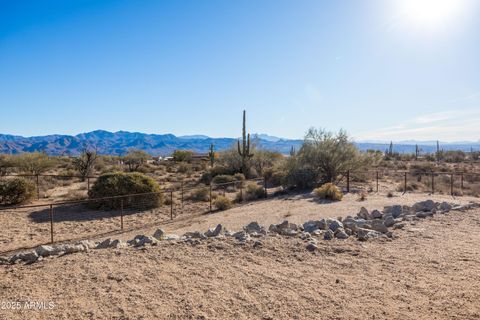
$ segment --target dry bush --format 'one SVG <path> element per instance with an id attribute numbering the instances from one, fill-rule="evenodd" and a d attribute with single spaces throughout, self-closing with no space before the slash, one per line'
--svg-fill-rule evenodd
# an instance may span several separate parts
<path id="1" fill-rule="evenodd" d="M 192 190 L 189 194 L 187 198 L 190 200 L 197 201 L 205 201 L 203 202 L 209 201 L 209 197 L 210 191 L 208 187 L 203 187 L 201 188 L 197 188 Z"/>
<path id="2" fill-rule="evenodd" d="M 343 194 L 337 186 L 336 186 L 332 183 L 326 183 L 320 187 L 313 190 L 314 194 L 319 198 L 322 199 L 327 199 L 331 200 L 338 201 L 342 200 L 343 196 Z"/>
<path id="3" fill-rule="evenodd" d="M 17 178 L 5 179 L 0 180 L 0 204 L 7 205 L 18 205 L 26 202 L 30 200 L 34 197 L 35 193 L 35 184 L 25 178 Z"/>
<path id="4" fill-rule="evenodd" d="M 258 199 L 266 197 L 265 196 L 265 191 L 263 187 L 255 183 L 248 183 L 245 188 L 244 194 L 247 201 L 248 200 L 254 200 Z"/>
<path id="5" fill-rule="evenodd" d="M 216 199 L 214 204 L 217 209 L 220 210 L 226 210 L 231 208 L 233 204 L 231 199 L 228 198 L 224 196 L 218 196 Z"/>

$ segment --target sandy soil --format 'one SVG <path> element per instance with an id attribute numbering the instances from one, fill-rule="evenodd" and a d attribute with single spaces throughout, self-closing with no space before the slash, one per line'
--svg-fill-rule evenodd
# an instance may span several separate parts
<path id="1" fill-rule="evenodd" d="M 306 251 L 304 243 L 297 238 L 269 237 L 263 240 L 263 247 L 254 249 L 252 243 L 242 246 L 234 245 L 232 240 L 207 240 L 198 245 L 164 243 L 147 249 L 99 250 L 52 259 L 47 259 L 37 264 L 0 267 L 0 302 L 13 301 L 41 301 L 54 303 L 53 310 L 0 310 L 0 319 L 265 319 L 478 319 L 480 315 L 480 256 L 480 210 L 438 216 L 410 224 L 403 230 L 396 231 L 397 238 L 389 241 L 379 239 L 363 243 L 352 239 L 319 242 L 319 252 L 313 254 Z"/>
<path id="2" fill-rule="evenodd" d="M 159 227 L 170 233 L 182 234 L 188 231 L 200 230 L 204 231 L 220 223 L 230 230 L 238 230 L 253 220 L 267 226 L 272 223 L 279 223 L 286 219 L 292 222 L 301 223 L 311 219 L 318 219 L 324 217 L 336 217 L 356 214 L 363 205 L 370 210 L 381 209 L 385 206 L 399 203 L 410 205 L 418 201 L 430 198 L 436 201 L 446 201 L 460 203 L 466 203 L 479 198 L 467 197 L 454 197 L 443 195 L 428 196 L 424 194 L 414 193 L 408 193 L 404 195 L 397 193 L 391 199 L 384 194 L 369 194 L 367 200 L 362 202 L 358 201 L 358 194 L 347 194 L 341 202 L 319 202 L 308 193 L 287 196 L 283 196 L 242 204 L 230 210 L 208 214 L 209 202 L 185 202 L 183 212 L 178 200 L 174 206 L 174 220 L 170 221 L 170 207 L 166 206 L 153 210 L 142 210 L 141 204 L 133 211 L 129 211 L 124 217 L 124 234 L 119 235 L 120 229 L 120 211 L 101 211 L 89 210 L 79 205 L 54 207 L 54 241 L 78 240 L 84 238 L 101 238 L 114 235 L 118 237 L 127 239 L 141 232 L 151 234 Z M 45 207 L 20 210 L 0 211 L 0 225 L 2 229 L 0 236 L 0 252 L 6 252 L 14 249 L 31 247 L 50 242 L 50 233 L 49 207 Z M 230 192 L 229 196 L 233 198 L 235 194 Z"/>

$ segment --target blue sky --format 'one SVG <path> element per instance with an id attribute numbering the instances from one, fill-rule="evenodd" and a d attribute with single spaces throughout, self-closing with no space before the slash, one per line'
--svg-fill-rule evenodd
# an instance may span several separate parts
<path id="1" fill-rule="evenodd" d="M 150 133 L 199 134 L 236 137 L 240 134 L 242 109 L 247 109 L 249 131 L 299 139 L 312 126 L 336 130 L 343 128 L 358 140 L 480 140 L 480 7 L 475 0 L 436 0 L 462 4 L 444 6 L 442 11 L 429 0 L 419 0 L 423 6 L 406 7 L 404 0 L 276 1 L 200 1 L 192 0 L 170 1 L 50 1 L 0 1 L 0 132 L 20 135 L 73 134 L 97 129 L 138 131 Z"/>

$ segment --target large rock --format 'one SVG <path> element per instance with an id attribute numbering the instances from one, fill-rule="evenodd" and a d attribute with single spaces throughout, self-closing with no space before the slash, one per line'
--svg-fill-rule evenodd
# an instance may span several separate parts
<path id="1" fill-rule="evenodd" d="M 433 216 L 434 213 L 432 212 L 417 212 L 415 216 L 418 218 L 422 218 L 421 219 L 431 216 Z"/>
<path id="2" fill-rule="evenodd" d="M 353 230 L 355 230 L 357 225 L 357 221 L 351 217 L 346 217 L 342 222 L 342 223 L 346 229 L 347 228 Z"/>
<path id="3" fill-rule="evenodd" d="M 79 252 L 83 252 L 87 250 L 83 245 L 77 244 L 65 244 L 63 248 L 65 252 L 65 254 L 71 254 Z"/>
<path id="4" fill-rule="evenodd" d="M 329 229 L 334 232 L 338 229 L 341 228 L 343 228 L 343 223 L 336 219 L 328 219 L 327 221 Z"/>
<path id="5" fill-rule="evenodd" d="M 308 245 L 307 243 L 306 249 L 311 252 L 313 252 L 317 250 L 318 249 L 317 245 L 316 245 L 313 243 L 309 243 Z"/>
<path id="6" fill-rule="evenodd" d="M 101 242 L 96 246 L 96 249 L 103 249 L 112 248 L 113 246 L 112 247 L 113 240 L 110 238 L 108 238 Z"/>
<path id="7" fill-rule="evenodd" d="M 372 230 L 359 228 L 357 231 L 357 236 L 358 240 L 362 241 L 366 241 L 369 239 L 380 237 L 382 236 L 382 233 Z"/>
<path id="8" fill-rule="evenodd" d="M 443 211 L 444 212 L 448 212 L 452 210 L 453 206 L 450 204 L 446 202 L 442 202 L 439 206 L 439 209 Z"/>
<path id="9" fill-rule="evenodd" d="M 260 226 L 256 221 L 250 223 L 243 228 L 245 232 L 252 236 L 266 235 L 267 233 L 267 232 L 263 226 Z"/>
<path id="10" fill-rule="evenodd" d="M 20 261 L 27 263 L 33 263 L 37 261 L 39 257 L 36 251 L 31 250 L 33 251 L 30 251 L 18 253 L 11 257 L 10 262 L 13 263 Z"/>
<path id="11" fill-rule="evenodd" d="M 168 234 L 164 236 L 163 240 L 168 241 L 176 241 L 181 239 L 180 236 L 173 234 Z"/>
<path id="12" fill-rule="evenodd" d="M 388 232 L 388 228 L 385 226 L 383 221 L 379 220 L 372 220 L 370 224 L 370 229 L 376 231 L 380 233 L 386 233 Z"/>
<path id="13" fill-rule="evenodd" d="M 343 228 L 338 228 L 335 232 L 334 234 L 336 238 L 341 239 L 348 239 L 349 237 L 349 236 L 345 231 Z"/>
<path id="14" fill-rule="evenodd" d="M 307 232 L 311 233 L 317 230 L 324 230 L 328 227 L 327 226 L 325 219 L 321 219 L 323 220 L 312 220 L 304 223 L 303 226 L 304 231 Z"/>
<path id="15" fill-rule="evenodd" d="M 416 212 L 431 212 L 435 210 L 436 209 L 436 205 L 434 201 L 430 200 L 425 200 L 427 201 L 423 201 L 415 203 L 412 207 L 412 210 Z"/>
<path id="16" fill-rule="evenodd" d="M 83 246 L 85 249 L 87 251 L 91 249 L 95 249 L 97 245 L 97 243 L 93 241 L 89 240 L 83 240 L 78 243 L 78 244 Z"/>
<path id="17" fill-rule="evenodd" d="M 384 220 L 384 225 L 387 227 L 392 227 L 396 222 L 393 216 L 392 215 L 388 215 Z"/>
<path id="18" fill-rule="evenodd" d="M 324 240 L 332 240 L 334 237 L 334 232 L 331 230 L 327 230 L 324 234 Z"/>
<path id="19" fill-rule="evenodd" d="M 158 244 L 158 240 L 155 238 L 151 236 L 141 235 L 137 235 L 135 238 L 127 242 L 130 244 L 136 247 L 146 246 L 145 245 L 149 244 L 153 246 Z"/>
<path id="20" fill-rule="evenodd" d="M 365 207 L 362 207 L 357 215 L 360 218 L 366 220 L 370 220 L 371 218 L 371 216 L 368 211 Z"/>
<path id="21" fill-rule="evenodd" d="M 214 228 L 210 228 L 205 234 L 206 237 L 216 237 L 220 235 L 223 230 L 223 226 L 220 224 L 219 224 Z"/>
<path id="22" fill-rule="evenodd" d="M 56 254 L 57 250 L 52 246 L 46 245 L 41 245 L 35 249 L 35 253 L 36 252 L 38 256 L 45 257 L 51 256 Z"/>
<path id="23" fill-rule="evenodd" d="M 392 218 L 397 218 L 401 216 L 403 212 L 403 209 L 401 205 L 392 205 L 394 206 L 390 206 L 384 207 L 383 213 L 386 214 L 390 214 L 394 217 Z"/>
<path id="24" fill-rule="evenodd" d="M 157 229 L 153 235 L 154 238 L 158 240 L 162 240 L 164 237 L 165 233 L 163 229 L 159 228 L 160 229 Z"/>
<path id="25" fill-rule="evenodd" d="M 371 213 L 372 220 L 373 219 L 382 219 L 383 215 L 379 210 L 373 210 Z"/>
<path id="26" fill-rule="evenodd" d="M 206 237 L 204 233 L 197 231 L 193 232 L 188 232 L 184 234 L 185 237 L 195 239 L 206 239 Z"/>
<path id="27" fill-rule="evenodd" d="M 10 264 L 10 260 L 8 258 L 4 257 L 0 257 L 0 265 L 8 265 Z"/>
<path id="28" fill-rule="evenodd" d="M 240 242 L 245 242 L 249 240 L 250 238 L 249 234 L 243 230 L 238 232 L 237 232 L 233 234 L 233 237 Z"/>
<path id="29" fill-rule="evenodd" d="M 295 224 L 287 222 L 289 221 L 284 221 L 280 224 L 276 224 L 278 225 L 273 224 L 269 226 L 269 231 L 273 233 L 276 233 L 287 236 L 294 236 L 298 234 L 298 226 Z"/>

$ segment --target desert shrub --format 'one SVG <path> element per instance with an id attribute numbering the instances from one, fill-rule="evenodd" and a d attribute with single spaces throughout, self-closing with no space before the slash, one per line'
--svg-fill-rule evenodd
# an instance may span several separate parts
<path id="1" fill-rule="evenodd" d="M 285 165 L 286 177 L 285 175 L 284 185 L 289 186 L 295 186 L 299 188 L 309 188 L 315 186 L 319 182 L 323 183 L 339 181 L 348 170 L 354 171 L 380 162 L 379 154 L 375 153 L 361 153 L 352 141 L 351 142 L 346 132 L 342 130 L 335 134 L 322 130 L 312 128 L 307 133 L 301 148 L 297 154 L 289 158 Z"/>
<path id="2" fill-rule="evenodd" d="M 113 173 L 108 173 L 101 176 L 94 183 L 88 194 L 89 198 L 93 199 L 100 198 L 126 195 L 137 194 L 143 194 L 138 196 L 122 197 L 124 207 L 141 207 L 146 209 L 160 206 L 163 202 L 163 196 L 160 187 L 154 179 L 137 172 L 132 173 L 117 172 Z M 94 201 L 90 202 L 91 207 L 95 208 L 110 209 L 119 209 L 121 205 L 121 198 Z"/>
<path id="3" fill-rule="evenodd" d="M 222 196 L 218 196 L 215 201 L 214 203 L 215 207 L 219 210 L 226 210 L 231 208 L 233 203 L 232 204 L 232 200 L 226 197 Z"/>
<path id="4" fill-rule="evenodd" d="M 338 201 L 342 200 L 343 196 L 343 194 L 337 186 L 336 186 L 332 183 L 327 183 L 316 189 L 313 191 L 316 196 L 321 199 L 327 199 L 331 200 Z"/>
<path id="5" fill-rule="evenodd" d="M 36 152 L 34 153 L 24 153 L 11 158 L 11 162 L 13 166 L 17 167 L 19 171 L 26 174 L 30 174 L 35 175 L 44 173 L 55 165 L 55 160 L 47 155 L 43 153 Z"/>
<path id="6" fill-rule="evenodd" d="M 172 155 L 175 162 L 190 162 L 193 155 L 193 152 L 188 150 L 177 150 L 175 151 L 174 151 L 173 155 Z"/>
<path id="7" fill-rule="evenodd" d="M 130 150 L 127 155 L 123 157 L 123 160 L 129 172 L 133 172 L 138 171 L 141 166 L 145 164 L 150 157 L 147 153 L 141 150 Z"/>
<path id="8" fill-rule="evenodd" d="M 188 198 L 189 199 L 195 201 L 209 201 L 209 195 L 210 191 L 209 188 L 205 187 L 201 188 L 198 188 L 194 189 L 189 193 Z"/>
<path id="9" fill-rule="evenodd" d="M 34 197 L 35 193 L 35 187 L 34 183 L 30 181 L 23 178 L 14 178 L 10 179 L 6 179 L 0 180 L 0 204 L 7 205 L 18 205 L 26 202 L 30 200 Z"/>
<path id="10" fill-rule="evenodd" d="M 215 184 L 221 184 L 232 183 L 238 180 L 233 176 L 231 175 L 217 175 L 219 176 L 215 176 L 212 180 L 212 183 Z"/>
<path id="11" fill-rule="evenodd" d="M 258 176 L 264 176 L 266 170 L 273 167 L 275 163 L 283 158 L 282 154 L 272 151 L 257 149 L 254 153 L 251 162 L 252 167 L 251 169 L 254 169 Z"/>
<path id="12" fill-rule="evenodd" d="M 265 191 L 263 187 L 255 183 L 248 183 L 245 188 L 244 195 L 245 199 L 248 200 L 254 200 L 258 199 L 266 197 L 265 196 Z"/>
<path id="13" fill-rule="evenodd" d="M 244 175 L 245 174 L 240 173 L 236 173 L 234 176 L 235 180 L 238 181 L 244 181 L 246 179 Z"/>
<path id="14" fill-rule="evenodd" d="M 191 174 L 193 171 L 193 169 L 191 165 L 183 162 L 179 164 L 177 171 L 178 173 Z"/>
<path id="15" fill-rule="evenodd" d="M 7 174 L 13 169 L 13 165 L 11 159 L 11 157 L 6 155 L 0 155 L 0 176 L 3 176 Z"/>

